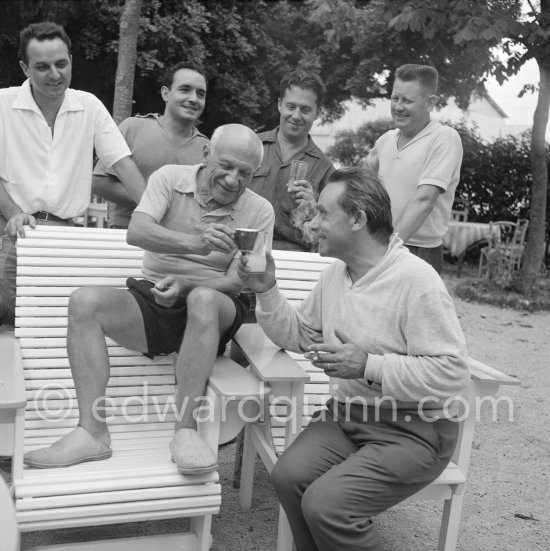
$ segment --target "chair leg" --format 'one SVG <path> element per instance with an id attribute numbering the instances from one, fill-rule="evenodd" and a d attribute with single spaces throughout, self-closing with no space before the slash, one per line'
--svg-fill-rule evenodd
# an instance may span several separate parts
<path id="1" fill-rule="evenodd" d="M 242 459 L 240 482 L 239 503 L 242 509 L 250 509 L 252 504 L 253 487 L 255 463 L 257 454 L 252 441 L 251 436 L 250 425 L 246 425 L 244 432 L 244 443 Z"/>
<path id="2" fill-rule="evenodd" d="M 209 551 L 213 542 L 211 535 L 212 514 L 198 517 L 191 517 L 191 529 L 197 538 L 197 551 Z"/>
<path id="3" fill-rule="evenodd" d="M 282 507 L 280 507 L 279 514 L 278 532 L 277 545 L 277 551 L 293 551 L 293 539 L 292 534 L 288 520 L 284 511 Z"/>
<path id="4" fill-rule="evenodd" d="M 458 494 L 454 494 L 450 500 L 446 500 L 444 504 L 442 519 L 439 537 L 438 551 L 455 551 L 456 547 L 461 513 L 463 498 L 463 493 Z"/>

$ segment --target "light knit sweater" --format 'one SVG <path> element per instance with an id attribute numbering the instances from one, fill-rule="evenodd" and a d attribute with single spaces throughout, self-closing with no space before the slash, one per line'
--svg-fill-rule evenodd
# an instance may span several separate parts
<path id="1" fill-rule="evenodd" d="M 443 282 L 433 268 L 409 252 L 403 245 L 398 236 L 394 234 L 384 257 L 358 281 L 352 283 L 345 264 L 338 259 L 322 272 L 318 283 L 307 298 L 296 308 L 290 305 L 276 286 L 264 293 L 258 294 L 257 318 L 266 333 L 278 346 L 296 352 L 304 353 L 311 344 L 341 344 L 335 335 L 335 330 L 340 331 L 368 355 L 363 379 L 330 378 L 330 394 L 340 402 L 358 397 L 368 404 L 375 405 L 385 396 L 396 400 L 398 408 L 412 408 L 424 399 L 424 408 L 439 408 L 445 399 L 460 394 L 470 376 L 465 343 L 452 300 Z"/>

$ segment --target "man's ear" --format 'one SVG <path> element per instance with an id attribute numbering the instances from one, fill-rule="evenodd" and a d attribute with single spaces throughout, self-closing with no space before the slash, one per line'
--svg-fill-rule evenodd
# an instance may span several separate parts
<path id="1" fill-rule="evenodd" d="M 162 99 L 166 102 L 168 100 L 168 96 L 170 91 L 167 86 L 162 86 L 161 89 L 161 95 Z"/>
<path id="2" fill-rule="evenodd" d="M 367 223 L 367 217 L 365 211 L 361 210 L 358 210 L 354 215 L 352 221 L 351 229 L 355 231 L 357 231 L 365 227 Z"/>
<path id="3" fill-rule="evenodd" d="M 428 97 L 427 111 L 430 112 L 435 108 L 437 100 L 437 95 L 435 94 L 433 94 Z"/>
<path id="4" fill-rule="evenodd" d="M 205 144 L 203 147 L 203 157 L 202 164 L 205 168 L 207 165 L 207 161 L 210 154 L 210 150 L 209 146 Z"/>
<path id="5" fill-rule="evenodd" d="M 22 70 L 27 78 L 29 78 L 29 68 L 24 62 L 20 60 L 19 63 Z"/>

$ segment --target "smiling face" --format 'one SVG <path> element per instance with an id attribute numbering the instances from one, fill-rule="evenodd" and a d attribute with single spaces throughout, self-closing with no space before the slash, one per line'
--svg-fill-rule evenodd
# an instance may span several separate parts
<path id="1" fill-rule="evenodd" d="M 319 117 L 319 108 L 317 102 L 317 95 L 312 89 L 305 89 L 295 85 L 285 90 L 284 98 L 279 98 L 278 107 L 280 114 L 280 129 L 286 139 L 291 142 L 298 142 L 305 139 L 310 131 L 314 122 Z"/>
<path id="2" fill-rule="evenodd" d="M 170 88 L 163 86 L 161 90 L 162 97 L 166 104 L 165 114 L 172 117 L 176 120 L 181 121 L 194 122 L 198 120 L 204 110 L 206 98 L 206 82 L 204 77 L 199 73 L 190 69 L 183 68 L 174 73 L 172 84 Z"/>
<path id="3" fill-rule="evenodd" d="M 211 197 L 218 205 L 228 205 L 236 202 L 251 181 L 255 170 L 260 162 L 258 151 L 253 147 L 248 139 L 232 139 L 231 133 L 219 141 L 213 153 L 205 152 L 206 168 L 206 179 Z"/>
<path id="4" fill-rule="evenodd" d="M 326 185 L 319 197 L 317 205 L 317 213 L 309 225 L 310 229 L 316 234 L 319 246 L 319 254 L 322 256 L 330 256 L 336 258 L 342 258 L 341 253 L 348 250 L 350 242 L 354 233 L 352 229 L 355 221 L 354 216 L 348 213 L 343 209 L 338 200 L 345 188 L 344 182 L 334 182 Z"/>
<path id="5" fill-rule="evenodd" d="M 436 97 L 427 90 L 420 82 L 415 80 L 409 81 L 404 81 L 396 79 L 392 90 L 391 101 L 391 112 L 395 126 L 407 137 L 412 138 L 422 130 L 430 121 L 430 113 L 434 106 Z"/>
<path id="6" fill-rule="evenodd" d="M 62 100 L 65 91 L 70 85 L 72 74 L 72 61 L 67 46 L 59 37 L 38 41 L 35 37 L 29 41 L 27 48 L 28 64 L 20 60 L 20 65 L 24 73 L 30 80 L 33 95 L 38 105 L 45 101 Z"/>

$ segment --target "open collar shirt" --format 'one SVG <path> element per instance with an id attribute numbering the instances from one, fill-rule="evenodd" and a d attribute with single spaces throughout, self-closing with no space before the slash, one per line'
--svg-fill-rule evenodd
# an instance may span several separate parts
<path id="1" fill-rule="evenodd" d="M 253 179 L 248 188 L 266 199 L 272 204 L 275 211 L 275 220 L 274 239 L 291 242 L 300 246 L 307 251 L 311 246 L 305 241 L 302 231 L 293 224 L 292 213 L 297 205 L 292 196 L 287 189 L 287 184 L 290 178 L 292 160 L 302 160 L 308 164 L 306 179 L 311 182 L 316 198 L 322 190 L 334 168 L 331 162 L 309 136 L 306 148 L 301 150 L 288 160 L 284 161 L 277 139 L 278 128 L 258 134 L 263 143 L 264 153 L 262 163 L 255 172 Z"/>
<path id="2" fill-rule="evenodd" d="M 31 214 L 37 211 L 46 211 L 62 218 L 76 217 L 85 211 L 90 201 L 94 150 L 105 166 L 109 167 L 124 157 L 132 155 L 116 124 L 101 101 L 89 93 L 71 89 L 66 90 L 63 102 L 56 117 L 53 136 L 51 130 L 33 97 L 29 79 L 20 86 L 0 90 L 0 177 L 6 182 L 5 186 L 9 195 L 24 212 Z"/>

